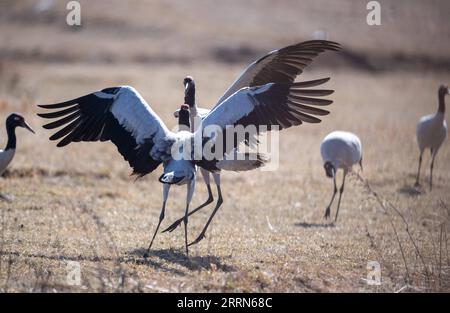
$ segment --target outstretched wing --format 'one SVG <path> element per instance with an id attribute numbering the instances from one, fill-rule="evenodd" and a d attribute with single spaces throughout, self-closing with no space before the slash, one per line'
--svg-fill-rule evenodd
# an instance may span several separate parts
<path id="1" fill-rule="evenodd" d="M 328 50 L 332 50 L 337 51 L 341 49 L 339 44 L 334 42 L 322 40 L 311 40 L 275 50 L 262 57 L 248 66 L 239 77 L 228 89 L 222 97 L 218 101 L 216 106 L 239 90 L 244 87 L 262 86 L 268 83 L 275 83 L 292 84 L 297 76 L 302 73 L 305 68 L 321 53 Z"/>
<path id="2" fill-rule="evenodd" d="M 207 116 L 211 110 L 210 109 L 202 108 L 198 107 L 200 108 L 197 108 L 197 110 L 199 117 L 203 119 L 203 118 Z"/>
<path id="3" fill-rule="evenodd" d="M 65 102 L 55 104 L 39 105 L 40 108 L 56 110 L 49 113 L 38 113 L 40 117 L 57 120 L 42 126 L 47 129 L 63 127 L 51 136 L 49 140 L 60 140 L 56 146 L 60 147 L 65 146 L 72 142 L 89 141 L 106 141 L 111 140 L 117 147 L 120 153 L 133 169 L 133 175 L 144 176 L 157 168 L 162 161 L 157 152 L 157 143 L 166 139 L 169 132 L 166 126 L 136 90 L 128 86 L 108 88 Z"/>
<path id="4" fill-rule="evenodd" d="M 299 125 L 304 122 L 311 123 L 317 123 L 321 121 L 317 116 L 327 115 L 330 112 L 318 107 L 330 105 L 333 100 L 323 99 L 318 97 L 330 95 L 335 91 L 324 89 L 310 89 L 309 87 L 317 86 L 327 82 L 329 78 L 321 79 L 290 84 L 283 84 L 271 83 L 256 87 L 247 87 L 243 88 L 225 100 L 213 109 L 203 120 L 201 129 L 204 136 L 211 131 L 206 129 L 210 126 L 221 131 L 222 136 L 213 136 L 210 138 L 220 138 L 208 140 L 221 140 L 221 143 L 214 143 L 215 145 L 222 144 L 222 151 L 225 153 L 229 152 L 231 148 L 235 148 L 244 140 L 248 140 L 248 137 L 238 137 L 239 139 L 232 138 L 233 142 L 226 142 L 228 136 L 224 135 L 230 127 L 241 125 L 244 127 L 251 125 L 255 126 L 254 130 L 258 133 L 264 125 L 269 132 L 275 125 L 279 129 L 288 128 L 294 125 Z M 210 170 L 218 170 L 213 166 L 216 166 L 218 160 L 215 159 L 211 160 L 203 160 L 198 165 Z M 205 144 L 209 141 L 205 139 Z"/>

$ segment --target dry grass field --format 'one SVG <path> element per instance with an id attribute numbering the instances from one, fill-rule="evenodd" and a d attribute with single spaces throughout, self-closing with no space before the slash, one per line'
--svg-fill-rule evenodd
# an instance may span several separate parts
<path id="1" fill-rule="evenodd" d="M 421 188 L 413 188 L 418 159 L 415 126 L 420 116 L 434 112 L 437 106 L 437 87 L 443 83 L 450 84 L 450 29 L 448 19 L 450 8 L 448 1 L 382 1 L 382 26 L 366 25 L 365 1 L 200 1 L 81 1 L 82 27 L 70 27 L 65 24 L 65 1 L 30 1 L 2 1 L 0 15 L 0 116 L 3 121 L 10 112 L 21 112 L 36 131 L 35 135 L 18 128 L 18 149 L 12 164 L 0 180 L 0 191 L 14 199 L 0 202 L 0 292 L 94 292 L 98 291 L 195 292 L 405 292 L 450 291 L 450 257 L 448 244 L 450 228 L 450 145 L 446 139 L 436 159 L 433 191 L 428 191 L 429 155 L 424 160 Z M 170 128 L 177 123 L 171 114 L 183 101 L 182 79 L 186 74 L 194 75 L 197 83 L 197 99 L 201 106 L 211 107 L 246 64 L 267 51 L 292 43 L 310 39 L 314 30 L 327 30 L 330 40 L 341 42 L 345 50 L 339 54 L 325 53 L 299 79 L 333 77 L 327 86 L 335 90 L 329 116 L 324 117 L 322 123 L 291 128 L 280 133 L 280 165 L 275 172 L 222 173 L 224 203 L 203 241 L 192 247 L 190 260 L 185 258 L 182 226 L 170 234 L 159 234 L 149 258 L 142 257 L 159 217 L 163 186 L 157 181 L 161 168 L 135 183 L 128 166 L 111 143 L 72 144 L 64 149 L 57 149 L 37 116 L 37 104 L 58 102 L 109 86 L 129 84 L 138 89 Z M 319 149 L 322 138 L 334 129 L 349 130 L 361 136 L 364 152 L 364 177 L 377 196 L 354 174 L 348 179 L 337 224 L 324 221 L 323 214 L 332 192 L 332 181 L 325 176 Z M 174 186 L 171 190 L 163 229 L 183 214 L 186 188 Z M 195 239 L 213 208 L 212 204 L 189 219 L 189 238 Z M 378 261 L 381 266 L 382 285 L 373 286 L 366 283 L 368 261 Z M 67 284 L 67 261 L 79 262 L 81 269 L 81 286 Z M 200 205 L 207 197 L 206 188 L 199 178 L 192 206 Z M 6 133 L 1 126 L 1 143 L 6 143 Z"/>

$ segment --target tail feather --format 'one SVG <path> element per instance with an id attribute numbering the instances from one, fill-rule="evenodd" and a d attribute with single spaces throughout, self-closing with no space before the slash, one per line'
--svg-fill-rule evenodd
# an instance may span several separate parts
<path id="1" fill-rule="evenodd" d="M 217 163 L 217 167 L 222 170 L 235 171 L 247 171 L 259 168 L 265 165 L 269 161 L 269 157 L 267 155 L 259 153 L 243 153 L 235 152 L 226 156 L 224 160 L 222 160 Z"/>

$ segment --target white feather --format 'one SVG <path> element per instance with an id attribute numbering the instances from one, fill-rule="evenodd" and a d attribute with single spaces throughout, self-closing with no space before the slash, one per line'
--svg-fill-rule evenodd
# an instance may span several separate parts
<path id="1" fill-rule="evenodd" d="M 7 150 L 0 150 L 0 175 L 2 175 L 12 160 L 15 154 L 15 149 L 9 149 Z"/>
<path id="2" fill-rule="evenodd" d="M 124 126 L 127 131 L 131 132 L 137 143 L 140 144 L 144 143 L 146 139 L 153 137 L 155 142 L 166 137 L 169 133 L 168 129 L 156 113 L 151 108 L 137 91 L 133 87 L 127 86 L 122 86 L 119 91 L 115 96 L 114 102 L 111 108 L 111 112 L 122 126 Z"/>
<path id="3" fill-rule="evenodd" d="M 335 169 L 341 168 L 347 171 L 351 169 L 352 166 L 360 161 L 362 156 L 362 147 L 360 139 L 353 133 L 342 131 L 333 131 L 324 138 L 321 145 L 321 154 L 324 162 L 331 162 Z"/>
<path id="4" fill-rule="evenodd" d="M 165 180 L 169 181 L 175 177 L 182 177 L 183 179 L 176 184 L 182 185 L 194 179 L 196 175 L 196 168 L 194 164 L 189 161 L 183 159 L 179 160 L 170 159 L 168 162 L 164 163 L 164 170 L 163 181 Z"/>
<path id="5" fill-rule="evenodd" d="M 208 109 L 199 107 L 197 108 L 195 109 L 197 109 L 197 113 L 199 117 L 203 118 L 212 110 Z"/>
<path id="6" fill-rule="evenodd" d="M 417 140 L 419 148 L 422 153 L 427 147 L 437 152 L 447 136 L 448 129 L 446 121 L 444 119 L 444 113 L 440 112 L 432 115 L 428 115 L 421 118 L 418 123 L 416 128 L 416 132 Z"/>
<path id="7" fill-rule="evenodd" d="M 254 96 L 258 94 L 263 93 L 269 89 L 274 84 L 270 83 L 260 87 L 246 87 L 241 89 L 228 98 L 223 101 L 211 111 L 209 113 L 204 119 L 202 123 L 202 128 L 212 125 L 216 125 L 224 129 L 227 125 L 232 125 L 242 118 L 251 113 L 255 108 L 257 101 Z"/>
<path id="8" fill-rule="evenodd" d="M 264 58 L 259 59 L 250 64 L 240 75 L 237 79 L 227 90 L 223 95 L 216 103 L 219 104 L 239 90 L 244 87 L 250 86 L 250 84 L 256 75 L 268 64 L 275 58 L 279 50 L 273 50 L 267 54 Z"/>

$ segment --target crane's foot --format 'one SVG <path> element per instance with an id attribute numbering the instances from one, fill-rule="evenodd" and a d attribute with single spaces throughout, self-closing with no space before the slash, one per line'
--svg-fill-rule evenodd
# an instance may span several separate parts
<path id="1" fill-rule="evenodd" d="M 202 239 L 206 238 L 204 234 L 205 233 L 201 233 L 197 238 L 197 239 L 190 243 L 189 243 L 188 247 L 189 246 L 196 244 L 202 240 Z"/>
<path id="2" fill-rule="evenodd" d="M 171 232 L 177 228 L 183 221 L 184 217 L 182 218 L 181 218 L 177 220 L 167 228 L 161 232 L 163 233 L 168 231 Z"/>
<path id="3" fill-rule="evenodd" d="M 324 218 L 326 219 L 330 218 L 330 207 L 327 207 L 326 212 L 325 210 Z"/>

